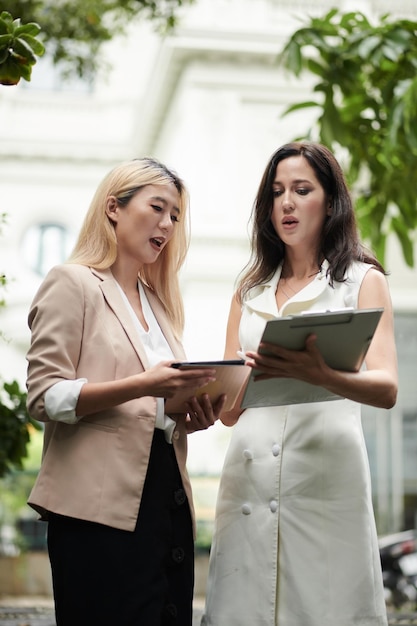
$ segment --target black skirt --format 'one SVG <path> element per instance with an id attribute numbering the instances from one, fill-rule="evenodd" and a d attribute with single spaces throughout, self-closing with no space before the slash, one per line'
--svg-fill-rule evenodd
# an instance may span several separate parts
<path id="1" fill-rule="evenodd" d="M 166 442 L 163 431 L 155 429 L 150 458 L 139 514 L 134 533 L 91 522 L 50 514 L 48 529 L 48 548 L 51 565 L 57 626 L 191 626 L 194 577 L 194 548 L 190 510 L 181 479 L 173 447 Z"/>

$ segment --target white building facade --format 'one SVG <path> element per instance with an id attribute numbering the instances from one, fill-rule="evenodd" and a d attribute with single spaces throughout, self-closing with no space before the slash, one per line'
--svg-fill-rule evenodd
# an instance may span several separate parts
<path id="1" fill-rule="evenodd" d="M 92 86 L 62 83 L 54 70 L 43 60 L 34 66 L 32 83 L 0 89 L 0 212 L 8 215 L 0 240 L 0 272 L 8 276 L 7 307 L 0 311 L 0 329 L 6 340 L 0 343 L 0 377 L 7 382 L 15 378 L 24 384 L 26 372 L 25 354 L 29 340 L 27 317 L 30 302 L 46 271 L 67 257 L 98 182 L 117 162 L 151 154 L 175 169 L 185 179 L 191 194 L 192 244 L 181 278 L 186 310 L 185 346 L 190 359 L 222 358 L 226 323 L 234 282 L 248 258 L 248 221 L 257 186 L 269 156 L 278 146 L 307 130 L 311 120 L 304 114 L 282 117 L 285 108 L 296 101 L 308 99 L 310 84 L 286 76 L 278 67 L 275 59 L 290 35 L 312 15 L 323 15 L 335 4 L 329 0 L 197 0 L 196 6 L 182 10 L 179 28 L 165 40 L 158 37 L 147 23 L 132 25 L 126 38 L 115 40 L 105 50 L 111 69 Z M 395 312 L 401 378 L 399 400 L 393 411 L 364 409 L 364 425 L 371 462 L 378 527 L 381 533 L 414 526 L 417 507 L 417 391 L 416 387 L 417 321 L 417 269 L 406 268 L 395 240 L 389 246 L 387 265 Z M 219 424 L 207 433 L 200 433 L 190 438 L 190 472 L 218 475 L 230 431 Z M 390 0 L 346 0 L 338 3 L 340 10 L 362 10 L 371 17 L 392 11 Z M 417 19 L 416 0 L 397 0 L 394 16 Z"/>

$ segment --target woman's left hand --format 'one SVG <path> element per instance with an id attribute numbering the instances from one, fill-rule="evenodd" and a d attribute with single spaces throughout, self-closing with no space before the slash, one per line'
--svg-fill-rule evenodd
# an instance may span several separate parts
<path id="1" fill-rule="evenodd" d="M 212 404 L 208 395 L 209 394 L 204 394 L 199 398 L 195 397 L 186 403 L 188 409 L 188 413 L 186 416 L 186 429 L 187 433 L 191 433 L 200 430 L 206 429 L 213 425 L 219 417 L 223 409 L 226 399 L 226 395 L 224 394 L 219 397 L 214 404 Z"/>
<path id="2" fill-rule="evenodd" d="M 325 378 L 327 366 L 323 358 L 316 345 L 316 335 L 309 335 L 305 343 L 305 348 L 302 350 L 290 350 L 275 344 L 267 343 L 260 344 L 260 349 L 268 354 L 263 354 L 255 352 L 246 352 L 246 364 L 262 373 L 255 377 L 255 380 L 264 380 L 275 377 L 284 378 L 292 378 L 318 385 Z"/>

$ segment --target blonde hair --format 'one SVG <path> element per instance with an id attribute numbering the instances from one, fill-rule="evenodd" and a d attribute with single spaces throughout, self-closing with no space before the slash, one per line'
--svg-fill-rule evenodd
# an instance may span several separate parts
<path id="1" fill-rule="evenodd" d="M 110 171 L 98 186 L 86 215 L 73 251 L 67 262 L 90 266 L 96 269 L 106 269 L 113 265 L 117 256 L 117 240 L 113 223 L 105 213 L 108 196 L 115 196 L 121 205 L 126 205 L 135 194 L 146 185 L 165 185 L 173 183 L 179 194 L 180 219 L 175 228 L 173 237 L 163 249 L 155 263 L 143 266 L 139 273 L 139 277 L 148 287 L 152 289 L 161 301 L 172 324 L 175 333 L 180 339 L 184 326 L 184 311 L 183 302 L 179 287 L 179 272 L 185 260 L 189 245 L 189 216 L 188 212 L 189 198 L 185 184 L 176 173 L 154 158 L 147 157 L 122 163 Z"/>

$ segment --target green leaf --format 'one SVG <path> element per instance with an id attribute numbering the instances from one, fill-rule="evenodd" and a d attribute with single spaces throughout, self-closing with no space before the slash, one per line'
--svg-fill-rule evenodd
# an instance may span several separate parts
<path id="1" fill-rule="evenodd" d="M 20 18 L 17 18 L 12 21 L 13 32 L 15 32 L 15 30 L 21 26 L 21 22 Z"/>
<path id="2" fill-rule="evenodd" d="M 397 27 L 395 26 L 391 32 L 387 33 L 385 36 L 386 41 L 390 40 L 398 44 L 398 47 L 403 50 L 404 48 L 409 46 L 412 42 L 411 39 L 413 36 L 414 27 L 412 22 L 408 22 L 411 27 L 411 31 L 409 32 L 403 28 Z"/>
<path id="3" fill-rule="evenodd" d="M 308 70 L 315 74 L 319 76 L 323 76 L 323 75 L 328 69 L 328 65 L 324 63 L 320 63 L 320 62 L 314 59 L 308 59 L 306 66 Z"/>
<path id="4" fill-rule="evenodd" d="M 404 128 L 408 144 L 415 154 L 417 154 L 417 110 L 416 106 L 417 98 L 417 76 L 413 80 L 408 83 L 408 87 L 403 96 L 403 104 Z"/>
<path id="5" fill-rule="evenodd" d="M 13 40 L 13 36 L 10 34 L 1 34 L 0 37 L 0 48 L 7 47 L 9 47 L 11 44 Z"/>
<path id="6" fill-rule="evenodd" d="M 358 46 L 356 51 L 359 56 L 363 59 L 367 60 L 370 54 L 377 49 L 381 42 L 380 36 L 373 35 L 361 40 Z"/>
<path id="7" fill-rule="evenodd" d="M 23 34 L 28 35 L 35 37 L 41 31 L 41 27 L 37 23 L 31 22 L 30 23 L 24 24 L 17 28 L 16 28 L 14 33 L 17 37 Z"/>
<path id="8" fill-rule="evenodd" d="M 27 61 L 25 62 L 32 64 L 36 63 L 36 58 L 32 51 L 31 47 L 27 43 L 20 39 L 15 39 L 13 45 L 13 52 L 21 57 Z"/>
<path id="9" fill-rule="evenodd" d="M 371 244 L 373 248 L 375 255 L 382 265 L 386 264 L 385 263 L 386 245 L 387 238 L 386 235 L 381 235 L 375 239 L 371 240 Z"/>
<path id="10" fill-rule="evenodd" d="M 397 236 L 400 241 L 404 258 L 406 262 L 409 267 L 414 267 L 414 249 L 413 242 L 410 241 L 409 235 L 407 230 L 400 219 L 394 216 L 391 221 L 392 227 Z"/>
<path id="11" fill-rule="evenodd" d="M 371 26 L 368 20 L 365 15 L 361 12 L 349 12 L 349 13 L 341 15 L 340 20 L 340 26 L 347 29 L 348 31 L 352 32 L 353 29 L 360 28 L 364 30 Z"/>
<path id="12" fill-rule="evenodd" d="M 283 114 L 284 116 L 298 110 L 306 108 L 315 107 L 320 107 L 319 103 L 318 103 L 314 101 L 308 101 L 306 102 L 297 103 L 293 105 L 292 105 L 285 110 Z"/>
<path id="13" fill-rule="evenodd" d="M 0 13 L 0 21 L 2 21 L 8 25 L 8 28 L 12 26 L 13 22 L 13 18 L 11 14 L 9 12 L 5 11 L 4 11 Z"/>
<path id="14" fill-rule="evenodd" d="M 0 67 L 0 84 L 7 85 L 14 85 L 18 83 L 22 77 L 21 72 L 21 68 L 15 62 L 10 55 Z"/>
<path id="15" fill-rule="evenodd" d="M 4 383 L 3 388 L 0 387 L 0 478 L 14 469 L 18 469 L 22 468 L 22 460 L 27 454 L 27 445 L 30 439 L 29 428 L 32 428 L 32 422 L 28 414 L 26 406 L 27 395 L 25 391 L 21 390 L 16 380 L 9 383 Z"/>
<path id="16" fill-rule="evenodd" d="M 398 63 L 399 59 L 403 53 L 403 47 L 399 45 L 395 42 L 387 40 L 386 39 L 381 49 L 385 57 L 394 63 Z"/>
<path id="17" fill-rule="evenodd" d="M 26 44 L 30 47 L 34 54 L 38 56 L 42 56 L 45 52 L 45 48 L 43 44 L 38 40 L 32 36 L 26 33 L 22 33 L 18 39 Z"/>
<path id="18" fill-rule="evenodd" d="M 6 48 L 2 50 L 0 50 L 0 65 L 4 63 L 9 56 L 9 50 L 10 49 Z"/>
<path id="19" fill-rule="evenodd" d="M 20 73 L 22 78 L 26 80 L 28 82 L 30 82 L 31 78 L 32 70 L 32 65 L 30 64 L 22 64 L 20 68 Z"/>
<path id="20" fill-rule="evenodd" d="M 299 45 L 293 40 L 291 40 L 286 47 L 278 57 L 278 62 L 283 65 L 298 77 L 302 69 L 301 57 L 301 53 Z"/>
<path id="21" fill-rule="evenodd" d="M 10 32 L 8 23 L 5 20 L 1 19 L 0 20 L 0 34 L 8 34 L 13 35 Z"/>

